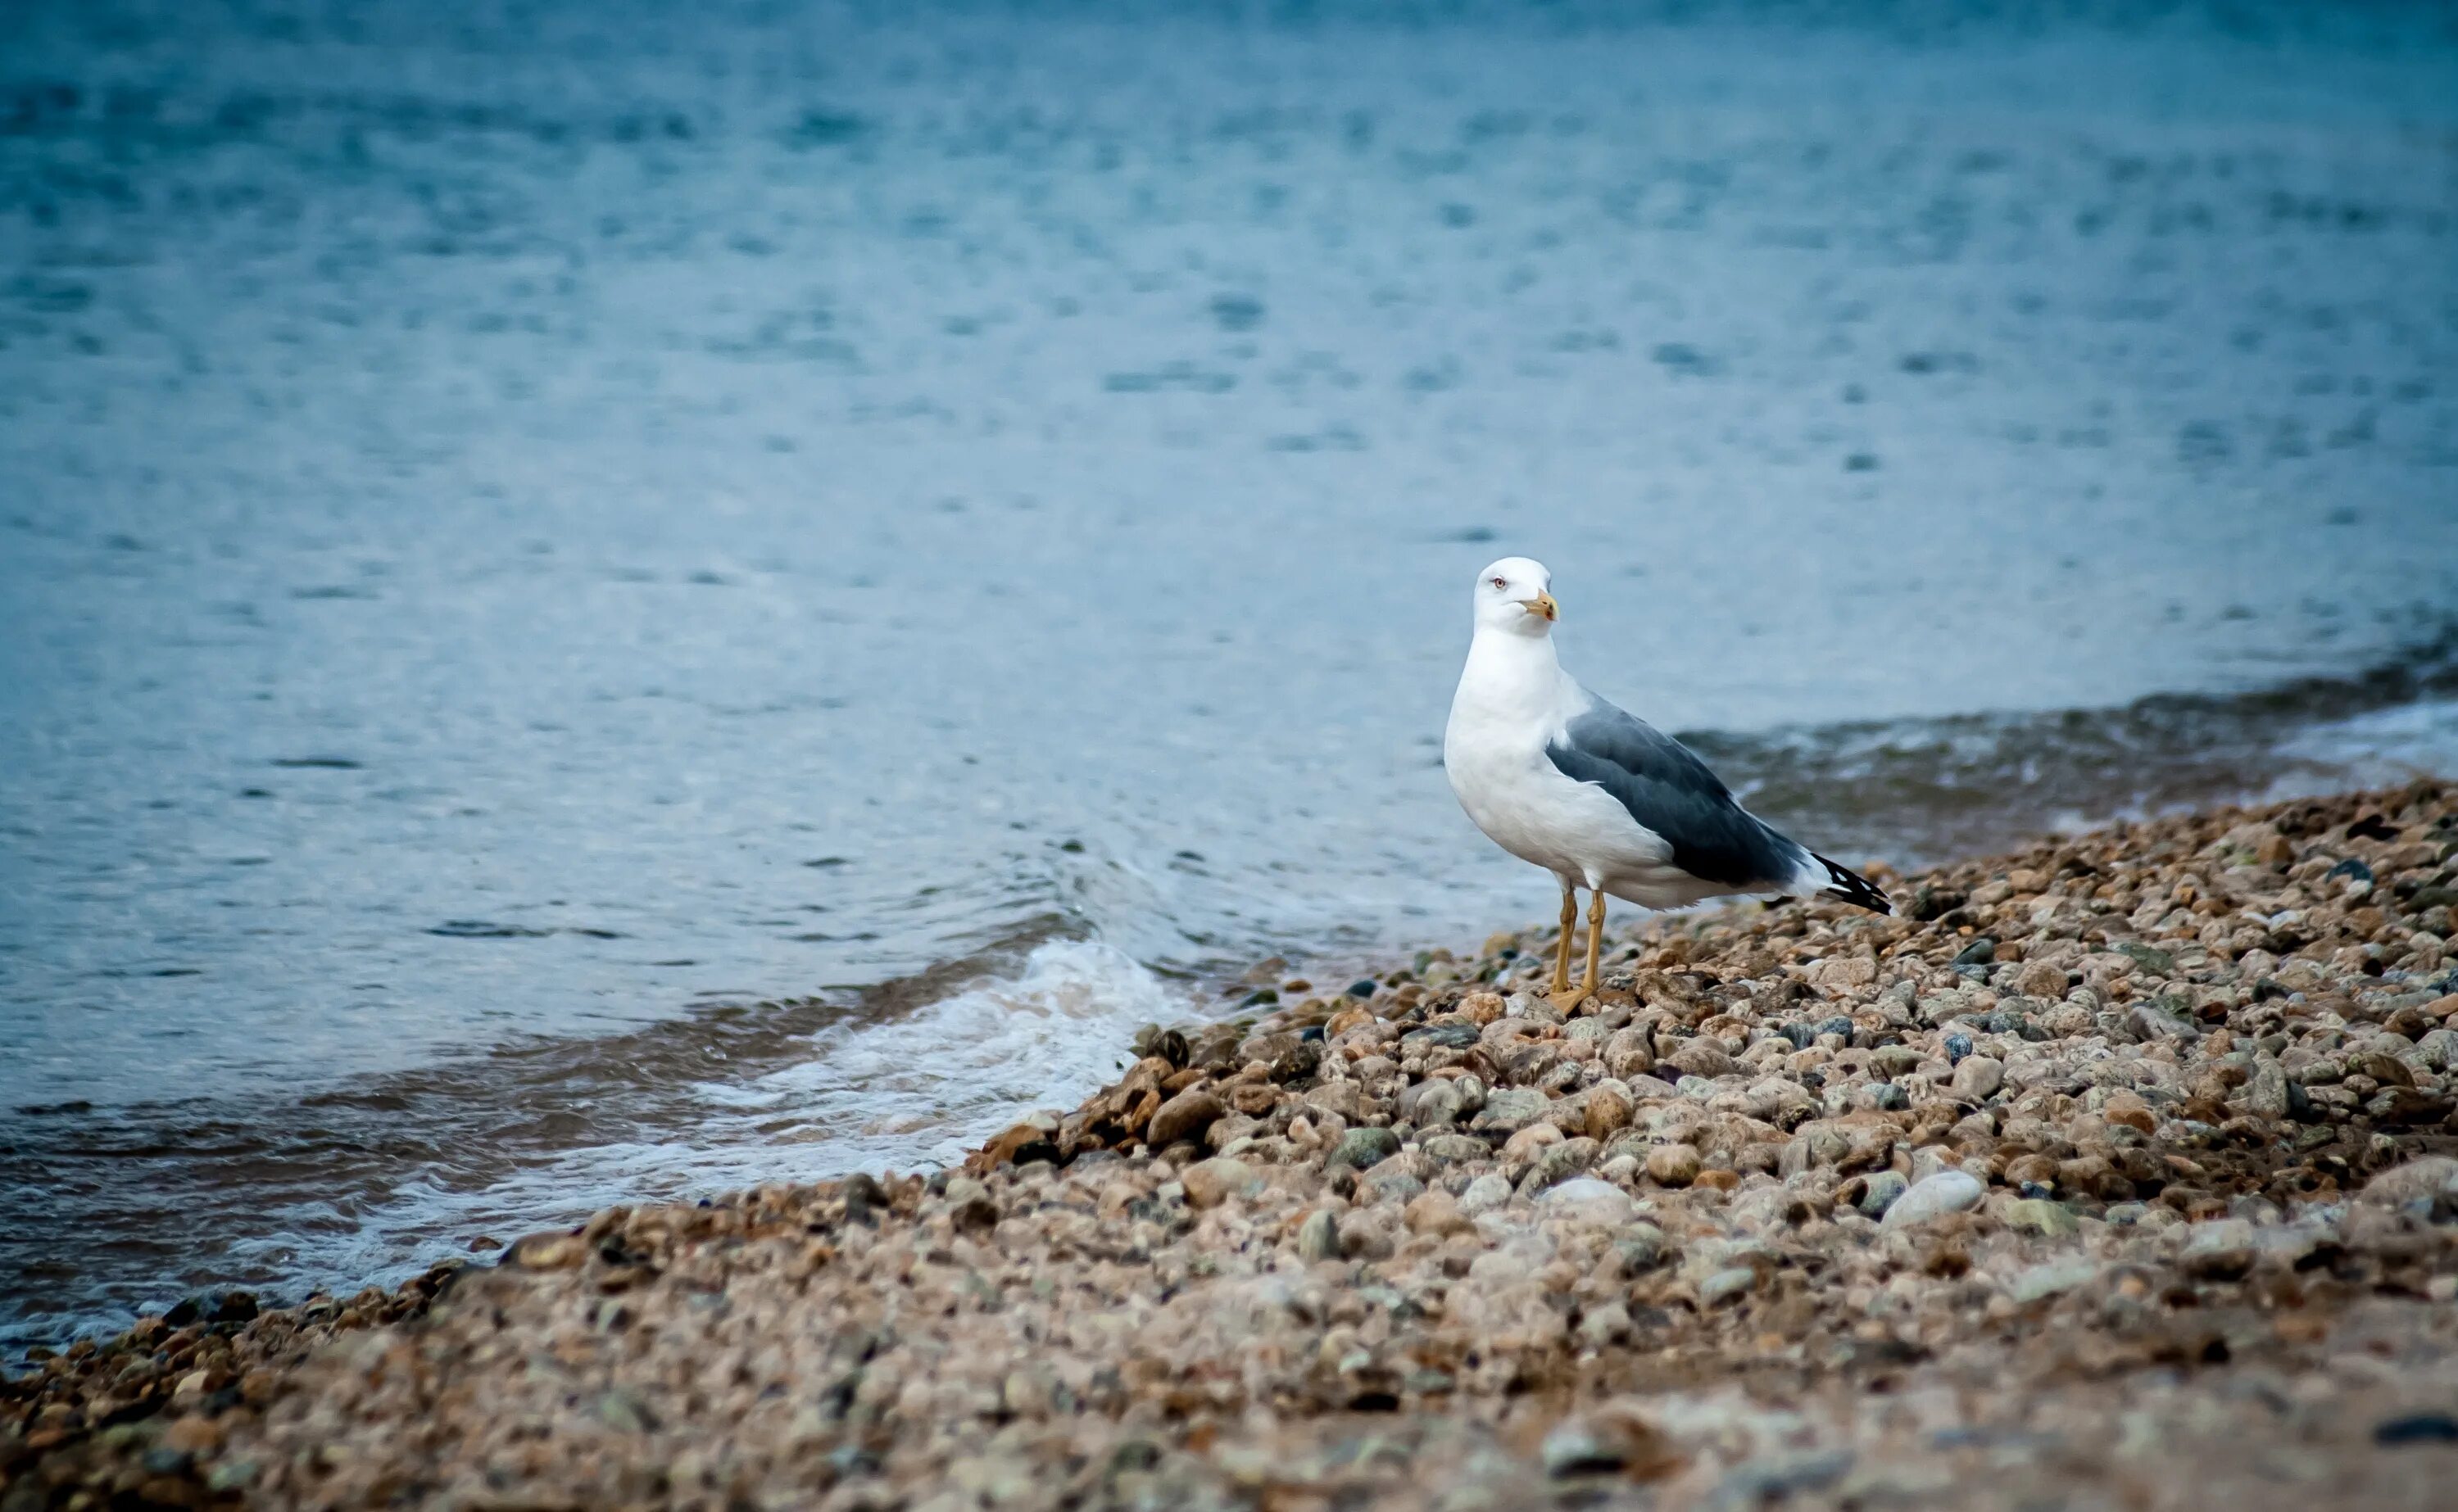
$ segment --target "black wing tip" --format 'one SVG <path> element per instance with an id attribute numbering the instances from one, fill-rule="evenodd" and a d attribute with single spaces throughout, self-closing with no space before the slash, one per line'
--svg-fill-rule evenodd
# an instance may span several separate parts
<path id="1" fill-rule="evenodd" d="M 1813 859 L 1824 867 L 1830 879 L 1830 884 L 1825 893 L 1859 907 L 1880 915 L 1892 915 L 1891 903 L 1886 895 L 1866 879 L 1828 858 L 1813 853 Z"/>

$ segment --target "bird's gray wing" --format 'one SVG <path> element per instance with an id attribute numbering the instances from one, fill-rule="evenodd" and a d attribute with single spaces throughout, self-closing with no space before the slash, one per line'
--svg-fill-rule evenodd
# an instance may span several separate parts
<path id="1" fill-rule="evenodd" d="M 1575 780 L 1598 785 L 1618 800 L 1635 822 L 1671 845 L 1673 863 L 1697 878 L 1739 888 L 1758 883 L 1784 884 L 1809 860 L 1807 852 L 1740 808 L 1720 779 L 1689 749 L 1611 703 L 1593 696 L 1588 709 L 1569 721 L 1562 735 L 1548 744 L 1547 755 L 1556 769 Z"/>

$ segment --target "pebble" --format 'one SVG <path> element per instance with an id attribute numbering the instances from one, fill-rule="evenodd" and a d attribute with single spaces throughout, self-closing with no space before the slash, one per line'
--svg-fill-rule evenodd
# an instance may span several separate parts
<path id="1" fill-rule="evenodd" d="M 1599 1351 L 1627 1339 L 1632 1332 L 1632 1320 L 1626 1309 L 1619 1303 L 1608 1302 L 1585 1312 L 1579 1322 L 1578 1336 L 1587 1348 Z"/>
<path id="2" fill-rule="evenodd" d="M 2069 1237 L 2080 1232 L 2080 1222 L 2073 1212 L 2063 1204 L 2041 1198 L 2024 1198 L 2008 1205 L 2005 1211 L 2005 1220 L 2010 1227 L 2035 1232 L 2051 1237 Z"/>
<path id="3" fill-rule="evenodd" d="M 1395 1201 L 1405 1203 L 1427 1191 L 1425 1182 L 1412 1173 L 1406 1171 L 1388 1171 L 1381 1174 L 1369 1174 L 1366 1184 L 1374 1201 L 1385 1202 Z"/>
<path id="4" fill-rule="evenodd" d="M 1657 1145 L 1649 1150 L 1645 1160 L 1645 1170 L 1651 1179 L 1661 1186 L 1677 1189 L 1688 1187 L 1698 1179 L 1701 1169 L 1700 1153 L 1688 1144 Z"/>
<path id="5" fill-rule="evenodd" d="M 1614 1226 L 1626 1223 L 1635 1212 L 1634 1199 L 1611 1183 L 1593 1177 L 1578 1177 L 1564 1181 L 1545 1191 L 1542 1199 L 1548 1210 L 1575 1215 L 1587 1222 Z"/>
<path id="6" fill-rule="evenodd" d="M 2406 1415 L 2384 1420 L 2375 1426 L 2372 1436 L 2376 1443 L 2391 1447 L 2420 1444 L 2458 1444 L 2458 1418 L 2447 1412 L 2426 1412 Z"/>
<path id="7" fill-rule="evenodd" d="M 1625 1086 L 1607 1082 L 1593 1088 L 1585 1096 L 1583 1132 L 1591 1138 L 1603 1142 L 1630 1125 L 1635 1109 L 1635 1104 Z"/>
<path id="8" fill-rule="evenodd" d="M 1459 1202 L 1463 1212 L 1471 1215 L 1496 1209 L 1509 1202 L 1514 1191 L 1510 1182 L 1496 1171 L 1477 1176 L 1460 1195 Z"/>
<path id="9" fill-rule="evenodd" d="M 1316 1210 L 1300 1226 L 1297 1237 L 1297 1248 L 1302 1258 L 1313 1262 L 1335 1260 L 1341 1257 L 1342 1250 L 1340 1232 L 1335 1214 L 1327 1210 Z"/>
<path id="10" fill-rule="evenodd" d="M 1645 1480 L 1671 1468 L 1676 1454 L 1661 1433 L 1637 1414 L 1626 1411 L 1580 1414 L 1564 1419 L 1545 1435 L 1538 1455 L 1545 1474 L 1556 1480 L 1587 1475 L 1616 1474 Z"/>
<path id="11" fill-rule="evenodd" d="M 1804 1494 L 1823 1490 L 1844 1479 L 1859 1458 L 1849 1447 L 1766 1455 L 1745 1460 L 1727 1473 L 1717 1485 L 1710 1503 L 1716 1507 L 1751 1508 L 1782 1504 Z"/>
<path id="12" fill-rule="evenodd" d="M 1200 1211 L 1217 1207 L 1232 1196 L 1243 1194 L 1254 1187 L 1258 1180 L 1257 1172 L 1239 1159 L 1227 1157 L 1216 1157 L 1193 1164 L 1179 1176 L 1188 1205 Z"/>
<path id="13" fill-rule="evenodd" d="M 1400 1151 L 1401 1142 L 1396 1134 L 1385 1128 L 1363 1127 L 1347 1129 L 1324 1163 L 1329 1168 L 1369 1169 Z"/>
<path id="14" fill-rule="evenodd" d="M 1597 1149 L 1597 1142 L 1584 1136 L 1550 1145 L 1537 1156 L 1526 1178 L 1526 1183 L 1530 1191 L 1543 1191 L 1588 1168 L 1593 1161 Z"/>
<path id="15" fill-rule="evenodd" d="M 1701 1307 L 1713 1307 L 1745 1295 L 1756 1287 L 1759 1272 L 1747 1266 L 1734 1266 L 1714 1271 L 1698 1284 L 1698 1295 Z"/>
<path id="16" fill-rule="evenodd" d="M 2458 1202 L 2458 1157 L 2427 1155 L 2402 1163 L 2370 1178 L 2361 1192 L 2366 1202 L 2395 1206 L 2420 1204 L 2430 1210 Z"/>
<path id="17" fill-rule="evenodd" d="M 2017 1274 L 2008 1285 L 2008 1294 L 2016 1303 L 2025 1305 L 2087 1285 L 2097 1277 L 2100 1268 L 2097 1262 L 2084 1256 L 2067 1256 L 2030 1267 Z"/>
<path id="18" fill-rule="evenodd" d="M 1531 992 L 1551 938 L 1505 936 L 1479 957 L 1426 953 L 1356 996 L 1315 999 L 1283 963 L 1250 980 L 1284 984 L 1262 1018 L 1151 1031 L 1144 1058 L 1073 1111 L 1029 1112 L 955 1171 L 764 1186 L 702 1203 L 619 1208 L 400 1288 L 271 1309 L 203 1298 L 0 1377 L 0 1457 L 56 1502 L 777 1504 L 877 1505 L 1311 1505 L 1491 1508 L 1651 1498 L 1669 1505 L 2261 1502 L 2276 1484 L 2325 1484 L 2347 1504 L 2396 1503 L 2430 1448 L 2458 1435 L 2458 1173 L 2448 1105 L 2458 1036 L 2446 910 L 2458 893 L 2458 792 L 2432 787 L 2150 821 L 1906 880 L 1895 919 L 1800 903 L 1653 920 L 1609 941 L 1603 989 L 1571 1016 Z M 2326 873 L 2354 858 L 2375 878 L 2361 895 Z M 2278 1427 L 2267 1380 L 2293 1396 L 2294 1435 Z M 1880 1376 L 1896 1409 L 1865 1410 Z"/>
<path id="19" fill-rule="evenodd" d="M 1427 1139 L 1421 1143 L 1420 1150 L 1427 1158 L 1439 1164 L 1453 1165 L 1490 1158 L 1492 1150 L 1484 1140 L 1469 1135 L 1445 1134 Z"/>
<path id="20" fill-rule="evenodd" d="M 1153 1116 L 1146 1134 L 1147 1141 L 1156 1148 L 1163 1148 L 1182 1140 L 1198 1139 L 1209 1127 L 1226 1114 L 1227 1109 L 1217 1095 L 1203 1088 L 1190 1088 L 1162 1104 Z"/>
<path id="21" fill-rule="evenodd" d="M 1910 1185 L 1885 1211 L 1883 1226 L 1888 1229 L 1907 1227 L 1950 1213 L 1968 1211 L 1981 1203 L 1988 1190 L 1978 1179 L 1960 1170 L 1948 1170 Z"/>
<path id="22" fill-rule="evenodd" d="M 1471 1129 L 1510 1133 L 1543 1120 L 1550 1110 L 1551 1101 L 1543 1092 L 1523 1088 L 1496 1088 L 1487 1094 L 1483 1108 L 1473 1116 Z"/>
<path id="23" fill-rule="evenodd" d="M 2188 1229 L 2186 1242 L 2178 1256 L 2179 1264 L 2188 1274 L 2206 1279 L 2236 1279 L 2249 1272 L 2257 1255 L 2254 1225 L 2245 1219 L 2230 1218 L 2195 1223 Z"/>
<path id="24" fill-rule="evenodd" d="M 1951 1084 L 1953 1089 L 1959 1096 L 1977 1102 L 1984 1102 L 1996 1095 L 2004 1085 L 2005 1069 L 2003 1063 L 1989 1055 L 1969 1054 L 1954 1069 Z"/>
<path id="25" fill-rule="evenodd" d="M 2248 1113 L 2274 1121 L 2288 1118 L 2293 1108 L 2289 1080 L 2284 1070 L 2275 1059 L 2264 1057 L 2257 1061 L 2250 1077 L 2244 1099 Z"/>
<path id="26" fill-rule="evenodd" d="M 1442 1236 L 1465 1231 L 1470 1227 L 1460 1201 L 1446 1191 L 1429 1190 L 1406 1204 L 1405 1222 L 1411 1232 Z"/>
<path id="27" fill-rule="evenodd" d="M 1424 1094 L 1417 1099 L 1411 1113 L 1417 1126 L 1422 1129 L 1447 1127 L 1456 1122 L 1464 1108 L 1464 1099 L 1454 1083 L 1446 1080 L 1424 1084 Z"/>
<path id="28" fill-rule="evenodd" d="M 1905 1176 L 1893 1170 L 1875 1172 L 1867 1177 L 1855 1206 L 1863 1213 L 1872 1218 L 1879 1218 L 1905 1194 L 1909 1185 Z"/>

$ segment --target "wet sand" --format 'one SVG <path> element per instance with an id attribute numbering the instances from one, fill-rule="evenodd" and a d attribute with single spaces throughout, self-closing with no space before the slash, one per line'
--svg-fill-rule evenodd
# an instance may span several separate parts
<path id="1" fill-rule="evenodd" d="M 1074 1110 L 1035 1114 L 950 1171 L 759 1187 L 706 1205 L 618 1208 L 401 1287 L 268 1312 L 230 1295 L 37 1362 L 0 1388 L 0 1508 L 104 1504 L 972 1507 L 1513 1507 L 1533 1505 L 2427 1506 L 2458 1466 L 2458 990 L 2447 946 L 2458 882 L 2458 786 L 2410 788 L 2121 826 L 1908 878 L 1886 875 L 1899 918 L 1794 903 L 1657 921 L 1612 941 L 1605 989 L 1564 1014 L 1534 994 L 1550 938 L 1500 935 L 1473 961 L 1435 952 L 1359 984 L 1259 983 L 1260 1018 L 1147 1031 L 1133 1069 Z"/>

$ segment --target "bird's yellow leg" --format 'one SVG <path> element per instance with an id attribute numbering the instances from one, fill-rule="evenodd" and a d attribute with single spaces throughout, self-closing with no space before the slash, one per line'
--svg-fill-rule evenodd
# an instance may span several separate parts
<path id="1" fill-rule="evenodd" d="M 1599 889 L 1593 893 L 1589 913 L 1585 981 L 1581 993 L 1582 998 L 1595 993 L 1599 987 L 1599 957 L 1606 914 L 1606 895 Z"/>
<path id="2" fill-rule="evenodd" d="M 1557 1009 L 1567 1014 L 1586 996 L 1585 990 L 1573 986 L 1570 976 L 1570 963 L 1578 920 L 1575 888 L 1566 888 L 1564 892 L 1559 942 L 1556 957 L 1554 977 L 1549 999 Z"/>
<path id="3" fill-rule="evenodd" d="M 1574 890 L 1567 885 L 1563 890 L 1560 919 L 1560 936 L 1557 945 L 1554 973 L 1552 992 L 1557 998 L 1571 990 L 1570 963 L 1573 936 L 1578 917 Z"/>

